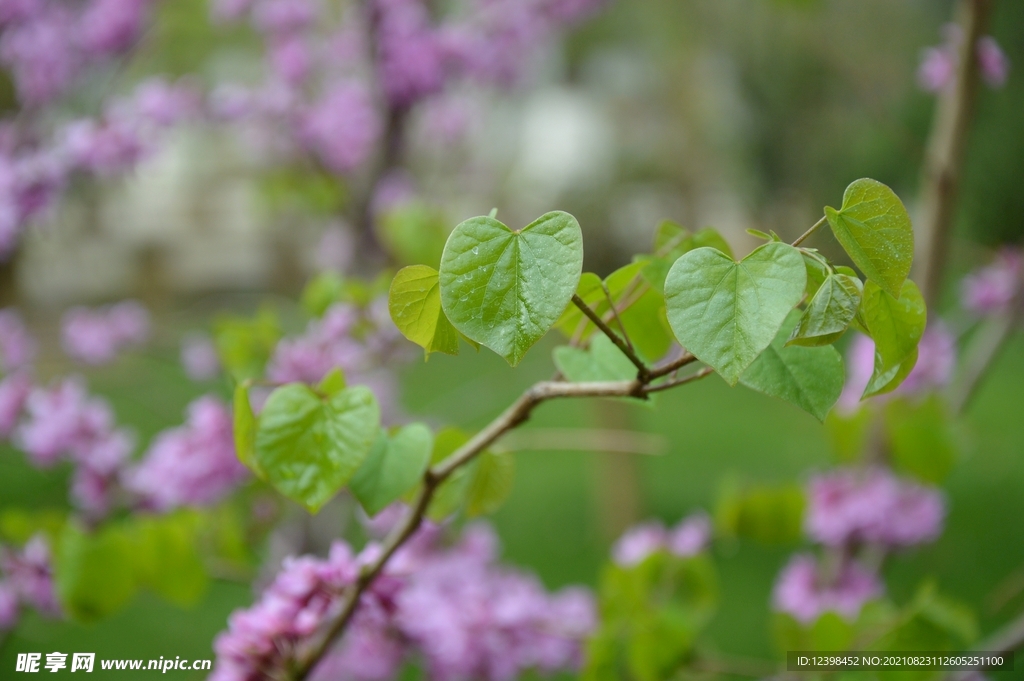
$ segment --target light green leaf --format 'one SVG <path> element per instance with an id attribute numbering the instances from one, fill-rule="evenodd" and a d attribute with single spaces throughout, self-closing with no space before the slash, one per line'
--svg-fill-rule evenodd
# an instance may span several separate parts
<path id="1" fill-rule="evenodd" d="M 278 388 L 270 395 L 260 416 L 255 439 L 255 460 L 278 491 L 315 512 L 336 494 L 353 476 L 369 453 L 379 429 L 379 407 L 371 391 L 364 386 L 349 387 L 324 400 L 307 386 L 302 384 L 289 384 Z"/>
<path id="2" fill-rule="evenodd" d="M 466 515 L 472 517 L 493 513 L 504 503 L 512 491 L 515 477 L 515 456 L 508 452 L 493 452 L 487 451 L 478 456 L 466 494 Z"/>
<path id="3" fill-rule="evenodd" d="M 433 435 L 427 425 L 414 423 L 404 426 L 391 435 L 381 430 L 370 453 L 350 482 L 350 489 L 369 515 L 373 516 L 414 488 L 421 479 L 429 463 L 433 446 Z"/>
<path id="4" fill-rule="evenodd" d="M 320 318 L 330 306 L 344 298 L 346 289 L 345 280 L 339 275 L 333 272 L 322 272 L 307 283 L 302 292 L 300 298 L 302 306 L 309 315 Z"/>
<path id="5" fill-rule="evenodd" d="M 850 325 L 859 310 L 862 292 L 862 283 L 858 278 L 839 273 L 829 275 L 819 287 L 807 307 L 787 344 L 792 345 L 813 346 L 828 345 L 838 340 Z"/>
<path id="6" fill-rule="evenodd" d="M 413 201 L 385 212 L 374 222 L 381 240 L 399 264 L 411 264 L 424 263 L 433 265 L 439 262 L 451 224 L 445 215 L 436 208 L 421 202 Z"/>
<path id="7" fill-rule="evenodd" d="M 772 341 L 791 310 L 802 298 L 806 282 L 805 265 L 799 251 L 789 245 L 775 242 L 760 246 L 738 264 L 718 249 L 706 247 L 687 252 L 673 266 L 666 280 L 667 317 L 670 325 L 680 343 L 703 362 L 716 370 L 729 384 L 734 385 L 743 373 Z"/>
<path id="8" fill-rule="evenodd" d="M 346 387 L 346 379 L 343 370 L 339 367 L 335 367 L 328 372 L 321 380 L 317 386 L 317 392 L 328 397 L 332 396 Z"/>
<path id="9" fill-rule="evenodd" d="M 241 462 L 256 473 L 260 477 L 266 479 L 254 458 L 255 439 L 257 424 L 249 399 L 248 392 L 249 386 L 247 382 L 237 384 L 234 392 L 233 409 L 233 434 L 236 451 L 236 455 Z"/>
<path id="10" fill-rule="evenodd" d="M 800 318 L 800 311 L 793 310 L 772 342 L 742 375 L 740 381 L 743 385 L 770 396 L 785 400 L 803 409 L 822 422 L 842 392 L 845 376 L 842 359 L 838 352 L 832 346 L 816 347 L 786 346 L 786 341 Z"/>
<path id="11" fill-rule="evenodd" d="M 73 523 L 67 523 L 56 547 L 55 585 L 63 610 L 76 620 L 87 622 L 95 621 L 115 613 L 127 604 L 137 592 L 138 586 L 134 564 L 136 547 L 120 526 L 108 526 L 93 533 L 88 532 Z"/>
<path id="12" fill-rule="evenodd" d="M 646 263 L 643 270 L 643 277 L 660 293 L 664 294 L 664 282 L 673 263 L 683 254 L 701 247 L 710 247 L 715 248 L 732 257 L 732 251 L 729 245 L 717 231 L 711 228 L 704 228 L 691 235 L 682 228 L 670 222 L 663 222 L 659 228 L 655 238 L 655 255 L 643 258 Z"/>
<path id="13" fill-rule="evenodd" d="M 569 346 L 560 346 L 554 349 L 553 354 L 554 363 L 565 377 L 574 382 L 631 380 L 637 376 L 637 369 L 633 364 L 606 335 L 600 334 L 592 337 L 590 348 L 586 350 Z"/>
<path id="14" fill-rule="evenodd" d="M 910 355 L 899 364 L 884 371 L 879 370 L 877 363 L 878 358 L 877 353 L 875 369 L 860 399 L 864 399 L 891 392 L 901 385 L 906 378 L 911 372 L 916 364 L 918 357 L 918 351 L 916 347 Z"/>
<path id="15" fill-rule="evenodd" d="M 747 538 L 766 545 L 790 545 L 799 542 L 803 534 L 803 522 L 806 500 L 803 488 L 797 484 L 771 485 L 757 485 L 744 488 L 734 484 L 725 488 L 719 497 L 716 507 L 716 529 L 727 536 Z"/>
<path id="16" fill-rule="evenodd" d="M 825 208 L 827 219 L 836 237 L 854 262 L 869 279 L 875 282 L 893 297 L 898 297 L 911 268 L 914 248 L 914 236 L 909 216 L 901 201 L 889 187 L 872 179 L 860 179 L 849 185 L 845 192 L 841 209 Z"/>
<path id="17" fill-rule="evenodd" d="M 830 273 L 828 268 L 823 259 L 811 253 L 806 249 L 802 249 L 801 252 L 803 256 L 807 272 L 807 281 L 806 292 L 808 297 L 813 299 L 822 283 L 826 280 Z"/>
<path id="18" fill-rule="evenodd" d="M 551 212 L 542 216 L 522 230 L 514 232 L 498 221 L 488 217 L 473 218 L 458 225 L 449 238 L 442 257 L 439 277 L 442 308 L 453 326 L 468 337 L 491 349 L 515 367 L 525 354 L 559 319 L 575 292 L 581 276 L 583 256 L 582 233 L 575 218 L 565 212 Z"/>
<path id="19" fill-rule="evenodd" d="M 415 265 L 401 269 L 395 276 L 389 294 L 389 309 L 392 319 L 402 334 L 408 339 L 424 348 L 428 355 L 432 352 L 441 352 L 451 355 L 457 355 L 459 350 L 459 334 L 449 321 L 441 307 L 441 298 L 437 271 L 425 265 Z"/>
<path id="20" fill-rule="evenodd" d="M 266 364 L 282 334 L 277 315 L 271 308 L 262 308 L 252 319 L 238 316 L 226 316 L 219 319 L 214 323 L 214 340 L 222 364 L 236 381 L 262 378 Z"/>
<path id="21" fill-rule="evenodd" d="M 896 299 L 882 290 L 880 286 L 869 280 L 865 286 L 859 317 L 875 343 L 874 372 L 865 393 L 865 397 L 891 391 L 897 387 L 913 368 L 916 361 L 917 346 L 927 324 L 927 313 L 924 301 L 916 285 L 910 280 L 904 282 L 900 298 Z"/>
<path id="22" fill-rule="evenodd" d="M 133 552 L 137 578 L 140 584 L 151 589 L 171 603 L 184 607 L 191 606 L 199 602 L 206 591 L 209 581 L 197 548 L 197 525 L 199 518 L 193 513 L 179 512 L 168 516 L 136 518 L 132 526 Z"/>

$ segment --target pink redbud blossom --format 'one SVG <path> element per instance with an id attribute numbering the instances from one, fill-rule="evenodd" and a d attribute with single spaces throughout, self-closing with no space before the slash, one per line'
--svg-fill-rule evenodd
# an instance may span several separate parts
<path id="1" fill-rule="evenodd" d="M 667 542 L 667 550 L 674 555 L 681 557 L 687 557 L 695 555 L 706 549 L 710 541 L 712 532 L 711 519 L 703 512 L 693 514 L 685 518 L 669 531 Z"/>
<path id="2" fill-rule="evenodd" d="M 5 28 L 0 38 L 0 62 L 11 71 L 21 102 L 30 105 L 44 104 L 62 94 L 70 85 L 78 73 L 82 63 L 81 55 L 77 52 L 76 27 L 74 18 L 67 8 L 50 3 L 45 10 L 24 23 Z"/>
<path id="3" fill-rule="evenodd" d="M 43 535 L 35 535 L 25 545 L 20 552 L 4 549 L 0 554 L 0 565 L 6 577 L 8 587 L 16 592 L 21 602 L 29 605 L 45 616 L 55 617 L 61 615 L 61 610 L 54 587 L 52 562 L 49 545 Z"/>
<path id="4" fill-rule="evenodd" d="M 329 308 L 322 319 L 310 322 L 304 335 L 282 340 L 278 345 L 268 365 L 267 374 L 271 381 L 278 383 L 299 382 L 316 383 L 337 366 L 348 372 L 364 368 L 367 353 L 360 343 L 350 334 L 358 318 L 358 311 L 351 305 L 340 303 Z"/>
<path id="5" fill-rule="evenodd" d="M 6 580 L 0 580 L 0 631 L 7 631 L 13 629 L 17 624 L 19 613 L 19 605 L 18 594 L 14 587 Z"/>
<path id="6" fill-rule="evenodd" d="M 644 522 L 629 529 L 621 536 L 612 549 L 612 558 L 615 563 L 623 567 L 629 567 L 639 564 L 652 554 L 661 551 L 666 551 L 679 557 L 690 557 L 702 552 L 708 545 L 711 535 L 711 523 L 707 515 L 702 512 L 698 512 L 684 518 L 674 527 L 668 530 L 658 521 Z"/>
<path id="7" fill-rule="evenodd" d="M 253 21 L 257 28 L 265 33 L 278 35 L 302 30 L 314 22 L 317 17 L 317 6 L 313 0 L 256 0 L 253 11 Z"/>
<path id="8" fill-rule="evenodd" d="M 404 107 L 439 91 L 443 86 L 445 77 L 442 52 L 433 31 L 426 5 L 420 0 L 375 0 L 373 6 L 376 13 L 378 68 L 384 91 L 393 107 Z"/>
<path id="9" fill-rule="evenodd" d="M 866 470 L 843 469 L 811 478 L 808 491 L 809 505 L 805 522 L 806 533 L 817 542 L 836 547 L 860 543 L 873 543 L 893 547 L 909 546 L 934 540 L 941 533 L 945 512 L 945 504 L 940 490 L 896 477 L 879 467 Z"/>
<path id="10" fill-rule="evenodd" d="M 954 50 L 947 46 L 929 47 L 923 53 L 917 75 L 919 86 L 927 92 L 938 92 L 944 89 L 954 80 L 956 73 L 957 56 Z"/>
<path id="11" fill-rule="evenodd" d="M 81 45 L 91 53 L 99 55 L 113 55 L 123 52 L 132 47 L 141 35 L 149 4 L 148 0 L 91 0 L 79 20 L 78 33 Z"/>
<path id="12" fill-rule="evenodd" d="M 33 389 L 25 401 L 25 420 L 18 429 L 16 434 L 18 443 L 38 466 L 50 466 L 62 457 L 70 457 L 77 460 L 87 458 L 94 444 L 106 438 L 113 428 L 113 415 L 108 404 L 100 398 L 91 397 L 87 394 L 84 383 L 80 378 L 69 378 L 50 387 Z"/>
<path id="13" fill-rule="evenodd" d="M 1006 312 L 1010 307 L 1014 299 L 1024 287 L 1024 255 L 1019 251 L 1006 249 L 1000 252 L 992 263 L 968 276 L 962 281 L 961 296 L 961 303 L 967 310 L 979 314 L 996 314 Z"/>
<path id="14" fill-rule="evenodd" d="M 866 602 L 882 595 L 883 588 L 877 577 L 867 571 L 854 561 L 849 561 L 842 565 L 835 577 L 828 579 L 822 574 L 814 558 L 806 553 L 794 556 L 778 577 L 773 593 L 773 606 L 775 610 L 789 614 L 803 624 L 811 624 L 824 612 L 834 612 L 849 620 L 855 619 Z"/>
<path id="15" fill-rule="evenodd" d="M 235 451 L 232 428 L 232 417 L 228 407 L 213 396 L 204 396 L 189 404 L 187 422 L 182 426 L 164 431 L 157 436 L 140 462 L 124 473 L 124 483 L 129 490 L 140 495 L 148 506 L 163 511 L 186 505 L 208 505 L 218 501 L 248 477 L 248 470 L 238 461 Z"/>
<path id="16" fill-rule="evenodd" d="M 182 342 L 180 356 L 182 364 L 189 378 L 195 381 L 205 381 L 216 377 L 221 372 L 221 364 L 217 350 L 213 341 L 207 334 L 195 333 L 185 337 Z"/>
<path id="17" fill-rule="evenodd" d="M 7 375 L 0 383 L 0 436 L 7 438 L 13 433 L 22 412 L 25 403 L 33 387 L 31 377 L 24 370 Z"/>
<path id="18" fill-rule="evenodd" d="M 13 308 L 0 309 L 0 367 L 6 372 L 11 372 L 30 365 L 35 357 L 37 349 L 36 341 L 29 332 L 20 314 Z"/>
<path id="19" fill-rule="evenodd" d="M 380 133 L 380 123 L 368 93 L 361 84 L 349 81 L 336 84 L 316 103 L 309 108 L 303 117 L 300 129 L 300 137 L 310 151 L 319 155 L 324 164 L 333 172 L 344 173 L 354 170 L 368 158 Z"/>
<path id="20" fill-rule="evenodd" d="M 113 305 L 90 309 L 82 307 L 73 308 L 64 315 L 62 334 L 63 347 L 69 356 L 90 364 L 102 364 L 113 360 L 121 350 L 127 347 L 140 345 L 148 339 L 150 332 L 150 319 L 148 311 L 140 304 L 134 301 L 124 301 Z"/>
<path id="21" fill-rule="evenodd" d="M 1000 88 L 1004 86 L 1008 78 L 1010 65 L 1008 58 L 994 38 L 990 36 L 980 38 L 977 45 L 977 52 L 981 73 L 988 85 L 994 88 Z"/>

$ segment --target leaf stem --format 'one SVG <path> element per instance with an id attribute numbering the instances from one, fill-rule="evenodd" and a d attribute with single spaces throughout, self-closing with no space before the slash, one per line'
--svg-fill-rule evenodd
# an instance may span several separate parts
<path id="1" fill-rule="evenodd" d="M 638 370 L 638 380 L 644 382 L 648 379 L 650 370 L 637 354 L 633 348 L 609 327 L 607 323 L 576 294 L 573 294 L 572 302 L 625 354 Z"/>
<path id="2" fill-rule="evenodd" d="M 827 216 L 823 215 L 817 222 L 790 244 L 795 247 L 800 245 L 802 243 L 827 222 Z"/>
<path id="3" fill-rule="evenodd" d="M 614 301 L 606 284 L 602 281 L 601 286 L 606 298 L 609 304 L 610 310 L 622 334 L 622 337 L 632 351 L 634 347 L 619 314 Z"/>

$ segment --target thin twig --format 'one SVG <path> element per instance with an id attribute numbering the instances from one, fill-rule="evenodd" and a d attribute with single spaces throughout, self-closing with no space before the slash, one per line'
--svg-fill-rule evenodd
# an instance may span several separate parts
<path id="1" fill-rule="evenodd" d="M 635 350 L 633 344 L 623 323 L 616 307 L 615 301 L 614 301 L 606 284 L 602 280 L 601 286 L 609 305 L 610 310 L 622 334 L 622 337 L 631 350 Z"/>
<path id="2" fill-rule="evenodd" d="M 1024 646 L 1024 612 L 1012 620 L 997 632 L 974 647 L 976 651 L 985 653 L 1004 654 L 1015 652 Z M 966 681 L 974 677 L 974 671 L 958 671 L 947 674 L 944 681 Z"/>
<path id="3" fill-rule="evenodd" d="M 649 370 L 645 363 L 641 360 L 632 347 L 610 328 L 607 323 L 576 294 L 573 294 L 572 301 L 629 359 L 637 367 L 639 380 L 646 380 Z"/>
<path id="4" fill-rule="evenodd" d="M 823 225 L 827 222 L 827 216 L 822 216 L 818 221 L 794 241 L 791 245 L 795 247 L 800 245 Z"/>
<path id="5" fill-rule="evenodd" d="M 967 349 L 961 372 L 951 389 L 949 396 L 952 409 L 955 414 L 961 414 L 965 412 L 980 385 L 994 362 L 1007 342 L 1012 336 L 1024 312 L 1024 290 L 1011 301 L 1010 310 L 987 322 Z"/>
<path id="6" fill-rule="evenodd" d="M 710 367 L 706 367 L 693 374 L 685 377 L 675 379 L 662 383 L 643 387 L 642 391 L 644 395 L 666 390 L 695 381 L 699 380 L 711 374 L 714 370 Z"/>

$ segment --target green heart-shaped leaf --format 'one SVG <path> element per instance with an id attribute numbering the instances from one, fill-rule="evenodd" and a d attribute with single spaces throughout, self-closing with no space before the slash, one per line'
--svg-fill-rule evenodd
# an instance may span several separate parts
<path id="1" fill-rule="evenodd" d="M 845 376 L 842 359 L 833 346 L 815 347 L 787 346 L 786 341 L 800 319 L 800 311 L 793 310 L 768 348 L 762 352 L 743 374 L 740 380 L 742 384 L 767 395 L 785 400 L 808 412 L 820 421 L 824 420 L 842 392 Z"/>
<path id="2" fill-rule="evenodd" d="M 772 242 L 759 247 L 738 263 L 719 250 L 707 247 L 690 251 L 678 259 L 669 272 L 665 285 L 668 321 L 679 342 L 699 359 L 716 370 L 730 384 L 734 386 L 742 374 L 772 341 L 791 310 L 802 298 L 806 282 L 804 259 L 796 248 L 779 242 Z"/>
<path id="3" fill-rule="evenodd" d="M 349 484 L 350 489 L 370 516 L 375 515 L 415 486 L 420 480 L 428 465 L 433 447 L 433 434 L 425 424 L 413 423 L 403 427 L 393 434 L 389 434 L 382 430 L 369 454 Z"/>
<path id="4" fill-rule="evenodd" d="M 846 330 L 857 314 L 860 304 L 863 285 L 859 279 L 845 274 L 836 273 L 827 276 L 808 304 L 803 316 L 793 332 L 788 344 L 793 345 L 814 346 L 827 345 L 836 341 Z"/>
<path id="5" fill-rule="evenodd" d="M 582 234 L 576 218 L 564 212 L 550 212 L 516 233 L 490 216 L 473 218 L 459 224 L 449 237 L 442 257 L 439 277 L 442 308 L 454 327 L 469 338 L 491 349 L 515 367 L 525 354 L 556 322 L 569 303 L 580 279 L 583 257 Z"/>
<path id="6" fill-rule="evenodd" d="M 427 265 L 415 265 L 404 268 L 397 273 L 390 288 L 388 304 L 391 317 L 401 333 L 408 339 L 424 348 L 428 355 L 432 352 L 440 352 L 451 355 L 457 355 L 459 350 L 459 334 L 448 320 L 442 308 L 438 272 Z"/>
<path id="7" fill-rule="evenodd" d="M 870 179 L 860 179 L 850 184 L 845 191 L 841 210 L 825 207 L 826 216 L 834 234 L 854 262 L 869 279 L 874 281 L 893 297 L 898 297 L 911 268 L 914 248 L 914 236 L 908 213 L 896 194 L 886 185 Z"/>
<path id="8" fill-rule="evenodd" d="M 276 388 L 270 395 L 259 418 L 255 439 L 254 459 L 269 481 L 278 491 L 315 512 L 336 494 L 353 476 L 369 453 L 379 430 L 379 408 L 373 393 L 364 386 L 348 387 L 323 400 L 307 385 L 295 383 Z"/>

